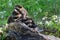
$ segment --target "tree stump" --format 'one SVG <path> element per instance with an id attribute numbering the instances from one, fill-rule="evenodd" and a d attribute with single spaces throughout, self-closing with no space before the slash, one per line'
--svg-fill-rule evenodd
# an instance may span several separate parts
<path id="1" fill-rule="evenodd" d="M 42 35 L 38 35 L 40 34 L 34 32 L 31 30 L 30 29 L 28 26 L 21 22 L 16 22 L 8 24 L 7 31 L 8 31 L 7 34 L 6 38 L 3 40 L 48 40 L 44 37 L 43 33 Z"/>

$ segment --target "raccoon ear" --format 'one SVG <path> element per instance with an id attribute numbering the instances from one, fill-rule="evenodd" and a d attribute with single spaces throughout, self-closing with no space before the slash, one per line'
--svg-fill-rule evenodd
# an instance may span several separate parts
<path id="1" fill-rule="evenodd" d="M 23 7 L 20 5 L 15 5 L 15 9 L 16 7 L 21 8 Z"/>

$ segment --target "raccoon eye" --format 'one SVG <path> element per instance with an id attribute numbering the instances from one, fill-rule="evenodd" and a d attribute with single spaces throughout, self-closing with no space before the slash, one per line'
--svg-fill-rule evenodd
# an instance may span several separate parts
<path id="1" fill-rule="evenodd" d="M 15 11 L 13 11 L 12 15 L 18 15 L 19 13 Z"/>

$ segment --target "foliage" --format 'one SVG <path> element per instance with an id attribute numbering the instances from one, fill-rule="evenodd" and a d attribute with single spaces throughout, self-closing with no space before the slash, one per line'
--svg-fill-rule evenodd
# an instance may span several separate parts
<path id="1" fill-rule="evenodd" d="M 5 25 L 7 23 L 7 19 L 10 14 L 11 16 L 12 10 L 13 12 L 14 7 L 16 4 L 23 5 L 26 9 L 28 12 L 28 16 L 32 17 L 36 23 L 40 25 L 40 29 L 42 26 L 42 28 L 46 27 L 44 28 L 51 31 L 55 31 L 56 28 L 56 30 L 55 34 L 53 33 L 55 35 L 60 37 L 60 33 L 59 35 L 60 31 L 60 16 L 59 18 L 60 14 L 59 16 L 60 10 L 60 0 L 0 0 L 0 26 Z"/>

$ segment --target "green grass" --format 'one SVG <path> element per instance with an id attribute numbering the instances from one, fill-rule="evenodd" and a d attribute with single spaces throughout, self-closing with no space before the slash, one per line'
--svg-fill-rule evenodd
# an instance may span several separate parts
<path id="1" fill-rule="evenodd" d="M 40 24 L 41 20 L 43 22 L 45 27 L 49 29 L 51 31 L 53 31 L 53 29 L 57 29 L 56 33 L 51 33 L 54 35 L 58 36 L 59 38 L 60 32 L 60 21 L 58 22 L 54 22 L 57 20 L 59 20 L 58 18 L 60 15 L 59 16 L 60 11 L 60 7 L 59 3 L 60 5 L 60 0 L 0 0 L 0 24 L 1 26 L 6 24 L 7 23 L 7 19 L 9 15 L 10 16 L 14 8 L 14 7 L 16 4 L 23 5 L 23 6 L 28 12 L 28 16 L 32 17 L 36 23 L 40 25 L 39 27 L 43 27 L 43 24 Z M 47 18 L 44 22 L 42 19 L 42 18 L 46 16 Z M 45 24 L 45 22 L 47 19 L 47 21 L 52 21 L 48 23 L 51 23 L 49 24 Z M 55 21 L 54 17 L 51 16 L 54 16 L 55 14 L 57 17 L 57 19 Z M 48 19 L 49 19 L 50 20 L 48 20 Z"/>

